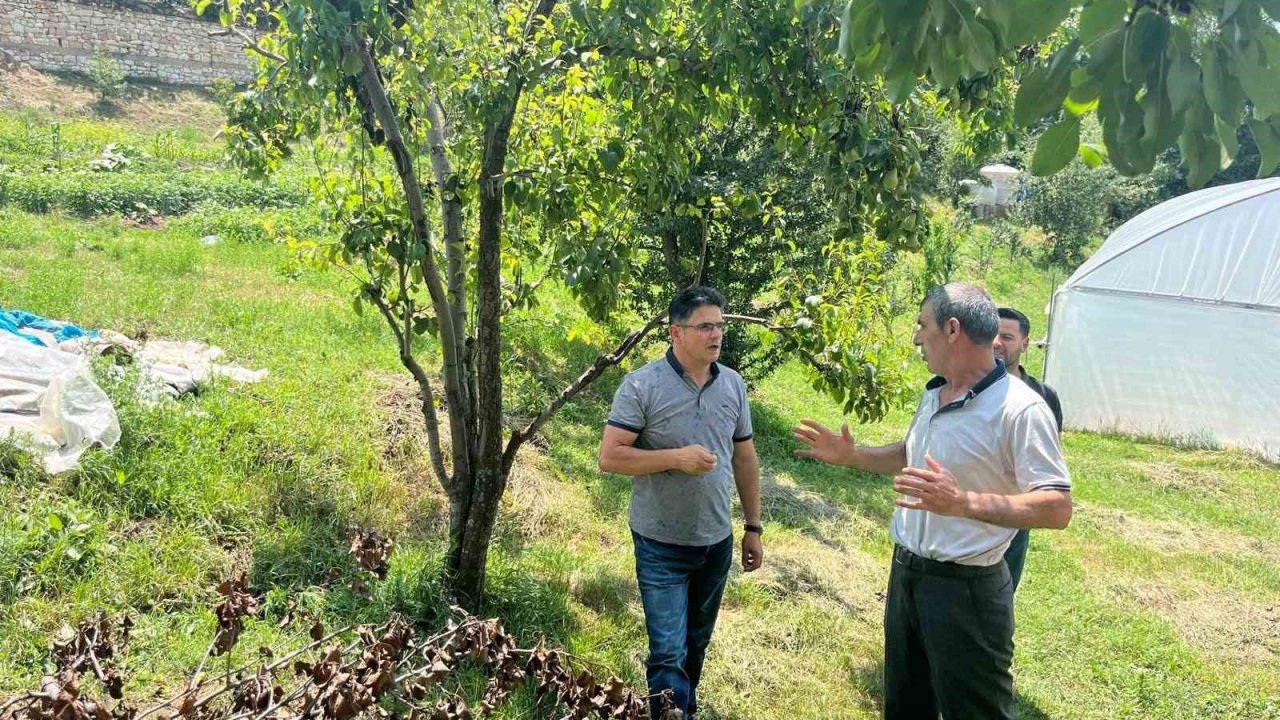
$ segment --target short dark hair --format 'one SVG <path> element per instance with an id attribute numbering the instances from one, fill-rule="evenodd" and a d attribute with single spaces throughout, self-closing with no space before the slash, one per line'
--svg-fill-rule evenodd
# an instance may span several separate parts
<path id="1" fill-rule="evenodd" d="M 726 303 L 724 296 L 716 289 L 706 286 L 693 286 L 683 290 L 670 302 L 668 315 L 670 324 L 677 324 L 688 320 L 694 311 L 703 306 L 714 306 L 723 310 Z"/>
<path id="2" fill-rule="evenodd" d="M 991 343 L 997 335 L 999 325 L 997 311 L 994 302 L 986 290 L 976 285 L 964 283 L 951 283 L 935 287 L 928 292 L 922 304 L 929 304 L 933 310 L 936 324 L 940 327 L 950 318 L 956 318 L 962 330 L 972 343 L 979 344 Z"/>
<path id="3" fill-rule="evenodd" d="M 999 319 L 1017 320 L 1021 334 L 1025 337 L 1030 337 L 1031 324 L 1028 317 L 1023 313 L 1015 309 L 1007 307 L 1001 307 L 997 309 Z"/>

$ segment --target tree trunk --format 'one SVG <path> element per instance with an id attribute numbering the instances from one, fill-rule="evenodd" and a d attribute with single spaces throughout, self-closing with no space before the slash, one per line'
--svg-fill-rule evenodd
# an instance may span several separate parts
<path id="1" fill-rule="evenodd" d="M 478 430 L 470 479 L 471 493 L 461 531 L 453 587 L 464 607 L 478 612 L 482 603 L 488 550 L 500 500 L 504 491 L 508 474 L 503 462 L 504 427 L 502 414 L 501 339 L 501 256 L 504 204 L 502 179 L 511 129 L 522 86 L 514 74 L 502 110 L 486 125 L 486 140 L 479 181 L 479 215 L 478 219 L 476 371 L 479 391 L 475 411 Z"/>

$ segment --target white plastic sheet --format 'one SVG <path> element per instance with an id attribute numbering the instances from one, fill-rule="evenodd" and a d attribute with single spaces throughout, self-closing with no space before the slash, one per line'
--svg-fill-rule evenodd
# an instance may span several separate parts
<path id="1" fill-rule="evenodd" d="M 1148 210 L 1121 227 L 1055 294 L 1051 317 L 1046 378 L 1060 393 L 1067 427 L 1245 447 L 1273 459 L 1280 459 L 1280 178 L 1213 188 L 1183 196 Z"/>
<path id="2" fill-rule="evenodd" d="M 1185 195 L 1147 210 L 1116 230 L 1100 249 L 1069 278 L 1063 288 L 1091 288 L 1215 302 L 1226 302 L 1280 309 L 1280 178 L 1225 185 Z"/>
<path id="3" fill-rule="evenodd" d="M 57 474 L 74 468 L 83 452 L 94 445 L 109 449 L 120 439 L 120 424 L 111 400 L 95 382 L 88 357 L 110 351 L 132 356 L 140 368 L 138 393 L 151 403 L 188 393 L 220 376 L 239 382 L 258 382 L 267 376 L 267 372 L 217 362 L 224 354 L 220 348 L 196 342 L 153 340 L 141 345 L 108 330 L 93 336 L 85 336 L 57 344 L 51 335 L 47 341 L 51 346 L 39 346 L 15 334 L 0 332 L 0 437 L 10 438 L 39 457 L 47 473 Z"/>
<path id="4" fill-rule="evenodd" d="M 9 437 L 39 456 L 47 472 L 55 474 L 74 467 L 83 452 L 95 444 L 109 449 L 120 439 L 119 419 L 110 400 L 94 380 L 88 359 L 84 356 L 50 347 L 41 347 L 10 334 L 0 332 L 0 436 Z"/>
<path id="5" fill-rule="evenodd" d="M 190 392 L 213 377 L 224 377 L 239 382 L 252 383 L 261 381 L 269 373 L 265 370 L 251 370 L 232 364 L 224 364 L 215 362 L 224 356 L 224 351 L 219 347 L 188 341 L 151 340 L 134 353 L 134 358 L 142 366 L 148 386 L 143 389 L 144 393 L 153 396 L 157 394 L 176 396 Z"/>

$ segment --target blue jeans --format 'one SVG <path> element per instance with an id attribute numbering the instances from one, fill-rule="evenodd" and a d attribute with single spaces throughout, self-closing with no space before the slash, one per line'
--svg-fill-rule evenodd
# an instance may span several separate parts
<path id="1" fill-rule="evenodd" d="M 646 665 L 649 692 L 655 695 L 666 689 L 672 689 L 676 706 L 688 715 L 696 711 L 696 690 L 702 671 L 706 653 L 716 621 L 732 558 L 733 536 L 711 546 L 682 546 L 650 539 L 633 532 L 637 578 L 643 606 L 649 643 L 649 653 Z M 650 701 L 651 715 L 655 719 L 659 717 L 660 699 L 655 697 Z"/>
<path id="2" fill-rule="evenodd" d="M 1012 587 L 1015 592 L 1022 576 L 1029 543 L 1029 529 L 1019 529 L 1003 557 L 1009 570 L 1012 581 Z"/>

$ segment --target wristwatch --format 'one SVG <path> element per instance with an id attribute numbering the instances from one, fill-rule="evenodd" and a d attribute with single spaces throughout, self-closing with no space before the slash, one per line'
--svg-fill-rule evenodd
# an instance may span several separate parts
<path id="1" fill-rule="evenodd" d="M 744 530 L 747 532 L 752 532 L 758 535 L 762 535 L 764 530 L 762 525 L 749 523 L 744 523 Z"/>

